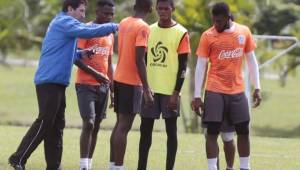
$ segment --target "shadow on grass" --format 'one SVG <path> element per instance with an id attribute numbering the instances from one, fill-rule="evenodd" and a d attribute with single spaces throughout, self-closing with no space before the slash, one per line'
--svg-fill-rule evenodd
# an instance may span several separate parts
<path id="1" fill-rule="evenodd" d="M 274 128 L 269 126 L 265 126 L 259 127 L 254 126 L 253 128 L 252 126 L 252 131 L 254 132 L 255 136 L 269 137 L 273 137 L 290 138 L 299 138 L 300 136 L 300 126 L 295 127 L 295 128 L 290 130 L 286 130 L 281 128 Z"/>

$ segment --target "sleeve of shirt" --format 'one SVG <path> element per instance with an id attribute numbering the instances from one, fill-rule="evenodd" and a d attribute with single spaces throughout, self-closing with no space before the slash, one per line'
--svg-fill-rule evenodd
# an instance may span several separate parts
<path id="1" fill-rule="evenodd" d="M 90 38 L 97 37 L 105 36 L 115 32 L 118 30 L 118 24 L 112 23 L 98 24 L 88 25 L 77 20 L 71 17 L 65 17 L 64 19 L 59 22 L 59 24 L 57 24 L 55 29 L 57 29 L 65 33 L 65 35 L 69 36 L 70 37 L 76 37 L 88 39 Z"/>
<path id="2" fill-rule="evenodd" d="M 194 97 L 197 98 L 201 98 L 202 92 L 202 88 L 203 88 L 206 75 L 206 71 L 208 63 L 208 59 L 202 56 L 198 56 L 195 72 L 195 76 L 194 81 L 195 79 L 194 85 L 195 83 L 194 90 Z"/>
<path id="3" fill-rule="evenodd" d="M 185 33 L 178 47 L 177 52 L 178 54 L 182 54 L 191 53 L 190 45 L 189 34 L 187 33 Z"/>
<path id="4" fill-rule="evenodd" d="M 198 47 L 197 46 L 196 55 L 199 57 L 204 57 L 208 58 L 209 56 L 210 49 L 209 48 L 209 43 L 207 37 L 205 33 L 204 32 L 201 36 Z"/>
<path id="5" fill-rule="evenodd" d="M 250 79 L 253 84 L 255 89 L 261 89 L 260 81 L 259 76 L 259 70 L 258 65 L 254 51 L 252 51 L 246 54 L 246 60 L 248 65 L 250 77 Z"/>
<path id="6" fill-rule="evenodd" d="M 150 29 L 148 25 L 145 25 L 143 26 L 139 29 L 137 33 L 135 46 L 140 46 L 147 47 L 148 37 L 149 37 Z"/>
<path id="7" fill-rule="evenodd" d="M 256 44 L 252 35 L 251 30 L 250 32 L 249 28 L 247 28 L 246 41 L 245 49 L 245 53 L 248 53 L 255 50 L 256 46 Z"/>
<path id="8" fill-rule="evenodd" d="M 86 44 L 87 46 L 87 41 L 89 40 L 85 39 L 78 39 L 77 44 L 77 48 L 82 49 L 88 48 L 87 47 Z"/>

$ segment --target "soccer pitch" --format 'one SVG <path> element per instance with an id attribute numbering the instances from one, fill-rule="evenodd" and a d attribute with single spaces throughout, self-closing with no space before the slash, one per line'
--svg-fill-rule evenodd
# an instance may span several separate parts
<path id="1" fill-rule="evenodd" d="M 272 138 L 252 137 L 251 166 L 255 170 L 296 170 L 300 168 L 300 139 Z M 190 134 L 178 133 L 178 148 L 175 166 L 175 170 L 203 170 L 207 169 L 204 144 L 204 137 L 200 134 Z M 4 126 L 0 126 L 0 170 L 8 170 L 13 169 L 8 166 L 7 161 L 9 156 L 17 147 L 21 139 L 29 127 Z M 62 163 L 64 170 L 72 170 L 79 169 L 79 141 L 80 129 L 66 129 L 64 132 L 64 147 Z M 153 132 L 153 141 L 149 156 L 148 165 L 148 170 L 161 170 L 165 169 L 166 146 L 166 136 L 164 132 Z M 94 169 L 101 170 L 107 169 L 109 158 L 109 138 L 112 131 L 101 130 L 99 134 L 98 141 L 93 161 L 94 165 Z M 125 168 L 128 170 L 135 170 L 137 166 L 138 150 L 139 132 L 135 131 L 130 131 L 128 138 L 128 142 L 127 151 L 125 157 Z M 45 169 L 45 163 L 43 151 L 43 143 L 38 148 L 32 155 L 28 161 L 26 169 L 30 170 L 40 170 Z M 221 169 L 225 169 L 225 162 L 223 153 L 221 151 Z M 235 165 L 235 169 L 238 169 L 239 165 L 238 157 L 236 154 Z M 222 150 L 222 145 L 220 142 L 220 150 Z"/>

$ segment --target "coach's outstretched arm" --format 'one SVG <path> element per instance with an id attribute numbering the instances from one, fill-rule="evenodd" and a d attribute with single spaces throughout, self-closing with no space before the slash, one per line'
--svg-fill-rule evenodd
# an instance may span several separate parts
<path id="1" fill-rule="evenodd" d="M 58 24 L 54 24 L 53 27 L 59 31 L 64 32 L 67 36 L 72 37 L 84 38 L 87 39 L 97 37 L 105 36 L 118 31 L 118 24 L 114 23 L 97 24 L 89 25 L 88 25 L 77 20 L 70 16 L 66 16 L 61 18 L 61 20 L 57 20 L 54 22 L 61 22 Z"/>

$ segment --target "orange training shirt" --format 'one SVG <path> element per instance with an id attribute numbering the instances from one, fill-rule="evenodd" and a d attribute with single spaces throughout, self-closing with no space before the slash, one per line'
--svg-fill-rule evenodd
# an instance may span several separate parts
<path id="1" fill-rule="evenodd" d="M 243 25 L 233 22 L 234 26 L 234 31 L 230 32 L 225 32 L 219 33 L 212 27 L 203 33 L 200 39 L 200 42 L 196 53 L 198 57 L 208 57 L 210 64 L 210 68 L 208 72 L 207 79 L 206 90 L 216 92 L 227 94 L 234 94 L 239 93 L 244 91 L 244 84 L 242 72 L 242 67 L 243 61 L 245 54 L 249 52 L 254 50 L 256 46 L 249 28 Z"/>
<path id="2" fill-rule="evenodd" d="M 148 24 L 140 18 L 128 17 L 121 21 L 119 25 L 118 40 L 118 61 L 114 77 L 114 80 L 123 83 L 131 85 L 141 85 L 141 82 L 136 64 L 136 47 L 142 46 L 143 47 L 147 47 L 147 43 L 150 29 Z"/>

